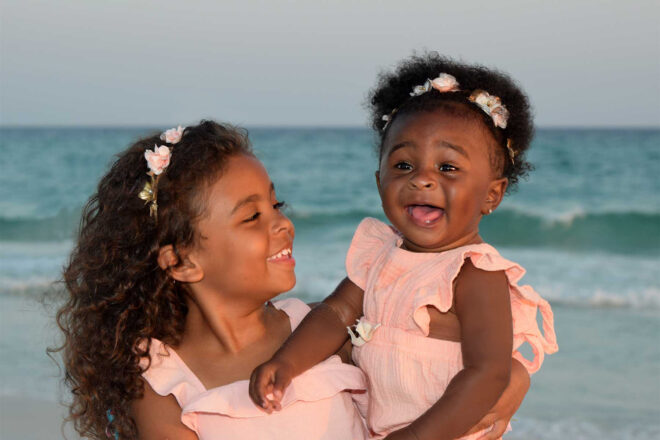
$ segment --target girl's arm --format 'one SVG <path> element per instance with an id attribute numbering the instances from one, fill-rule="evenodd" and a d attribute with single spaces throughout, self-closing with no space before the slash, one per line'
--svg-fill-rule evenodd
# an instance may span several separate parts
<path id="1" fill-rule="evenodd" d="M 512 319 L 507 277 L 503 272 L 488 272 L 475 268 L 468 258 L 463 266 L 457 278 L 455 289 L 455 308 L 460 322 L 461 332 L 461 344 L 464 367 L 451 381 L 442 397 L 428 410 L 408 427 L 390 434 L 387 439 L 406 439 L 425 440 L 454 439 L 461 436 L 480 420 L 497 401 L 509 382 L 511 366 L 512 340 Z"/>
<path id="2" fill-rule="evenodd" d="M 286 388 L 293 378 L 335 353 L 344 344 L 348 337 L 346 327 L 353 324 L 362 314 L 363 290 L 346 277 L 338 286 L 334 292 L 308 314 L 271 359 L 254 370 L 250 380 L 250 396 L 255 403 L 269 412 L 280 407 L 280 401 Z"/>
<path id="3" fill-rule="evenodd" d="M 149 384 L 144 382 L 144 393 L 143 397 L 132 402 L 131 407 L 131 415 L 136 423 L 138 430 L 139 440 L 160 440 L 169 439 L 192 440 L 198 440 L 198 436 L 181 422 L 181 408 L 173 395 L 161 396 L 154 391 Z"/>
<path id="4" fill-rule="evenodd" d="M 509 422 L 522 403 L 525 396 L 529 389 L 530 383 L 530 377 L 526 368 L 517 360 L 512 358 L 511 371 L 511 378 L 509 384 L 496 404 L 480 421 L 480 422 L 471 429 L 465 434 L 468 435 L 483 430 L 492 426 L 492 429 L 479 438 L 479 440 L 495 440 L 501 438 L 505 432 Z"/>

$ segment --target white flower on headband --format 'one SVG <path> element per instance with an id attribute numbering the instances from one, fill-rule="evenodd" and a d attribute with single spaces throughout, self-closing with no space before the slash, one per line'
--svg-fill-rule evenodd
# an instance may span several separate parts
<path id="1" fill-rule="evenodd" d="M 415 86 L 409 96 L 419 96 L 433 89 L 443 93 L 446 92 L 452 92 L 459 91 L 459 84 L 455 77 L 446 73 L 441 73 L 433 80 L 429 79 L 422 85 Z"/>
<path id="2" fill-rule="evenodd" d="M 468 99 L 478 105 L 485 113 L 491 117 L 495 126 L 504 129 L 507 127 L 509 113 L 505 106 L 501 102 L 499 97 L 491 95 L 487 92 L 482 90 L 475 90 Z"/>
<path id="3" fill-rule="evenodd" d="M 431 81 L 432 87 L 440 92 L 450 92 L 459 91 L 459 84 L 455 77 L 449 74 L 445 73 L 440 73 L 438 77 L 432 80 Z"/>
<path id="4" fill-rule="evenodd" d="M 185 127 L 177 126 L 179 127 L 166 130 L 165 132 L 161 134 L 160 139 L 170 144 L 176 144 L 181 140 Z"/>
<path id="5" fill-rule="evenodd" d="M 144 154 L 146 160 L 149 168 L 151 172 L 155 175 L 160 175 L 168 166 L 170 162 L 171 154 L 170 149 L 166 146 L 159 146 L 155 145 L 153 151 L 147 149 Z"/>
<path id="6" fill-rule="evenodd" d="M 419 85 L 414 87 L 412 93 L 411 91 L 410 96 L 419 96 L 431 90 L 432 86 L 431 80 L 427 80 L 423 85 Z"/>

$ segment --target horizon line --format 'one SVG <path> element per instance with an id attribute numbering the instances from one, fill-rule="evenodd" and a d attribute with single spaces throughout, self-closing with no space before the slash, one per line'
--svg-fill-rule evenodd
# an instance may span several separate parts
<path id="1" fill-rule="evenodd" d="M 160 129 L 168 124 L 83 124 L 78 125 L 64 124 L 0 124 L 0 129 L 156 129 Z M 611 130 L 660 130 L 660 125 L 572 125 L 549 124 L 545 125 L 539 125 L 534 128 L 541 130 Z M 351 125 L 347 124 L 325 125 L 301 124 L 302 125 L 284 124 L 242 124 L 236 126 L 251 129 L 347 129 L 358 129 L 371 130 L 371 127 L 364 125 Z"/>

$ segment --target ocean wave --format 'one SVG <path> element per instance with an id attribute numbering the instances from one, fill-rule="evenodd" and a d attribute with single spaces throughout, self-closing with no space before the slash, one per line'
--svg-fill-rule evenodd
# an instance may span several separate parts
<path id="1" fill-rule="evenodd" d="M 494 245 L 499 246 L 533 248 L 538 247 L 583 252 L 597 250 L 616 253 L 631 254 L 660 254 L 660 212 L 625 211 L 619 212 L 589 212 L 579 209 L 550 215 L 521 209 L 503 208 L 481 221 L 480 230 L 485 240 Z M 341 212 L 334 212 L 330 210 L 291 210 L 290 215 L 298 229 L 345 223 L 357 224 L 362 217 L 371 216 L 383 218 L 383 213 L 360 209 Z"/>
<path id="2" fill-rule="evenodd" d="M 580 209 L 550 214 L 517 208 L 501 208 L 494 214 L 485 218 L 480 225 L 481 234 L 491 245 L 530 248 L 548 248 L 577 252 L 602 251 L 626 254 L 660 254 L 660 212 L 627 211 L 615 212 L 590 212 Z M 0 241 L 56 241 L 73 238 L 80 216 L 80 210 L 63 209 L 55 216 L 44 218 L 0 218 Z M 359 209 L 338 210 L 327 207 L 308 207 L 300 209 L 292 208 L 286 210 L 299 231 L 320 228 L 355 227 L 362 218 L 370 216 L 385 219 L 381 210 Z"/>
<path id="3" fill-rule="evenodd" d="M 0 241 L 16 241 L 25 242 L 48 241 L 60 241 L 72 238 L 80 221 L 81 209 L 62 209 L 54 216 L 39 218 L 32 217 L 24 218 L 12 218 L 0 217 Z"/>
<path id="4" fill-rule="evenodd" d="M 598 289 L 591 295 L 586 297 L 573 297 L 545 295 L 545 298 L 550 302 L 552 306 L 560 306 L 588 308 L 627 308 L 645 310 L 660 310 L 660 288 L 647 288 L 637 292 L 627 292 L 623 294 L 617 293 L 613 293 Z"/>

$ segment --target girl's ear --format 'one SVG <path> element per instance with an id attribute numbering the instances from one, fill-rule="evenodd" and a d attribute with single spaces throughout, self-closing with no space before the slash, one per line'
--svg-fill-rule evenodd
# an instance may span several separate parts
<path id="1" fill-rule="evenodd" d="M 506 177 L 494 180 L 489 184 L 487 196 L 482 206 L 481 211 L 482 215 L 487 215 L 491 213 L 496 209 L 502 200 L 506 191 L 508 184 L 508 179 Z"/>
<path id="2" fill-rule="evenodd" d="M 161 269 L 166 270 L 173 279 L 182 282 L 192 283 L 200 281 L 204 278 L 204 273 L 200 265 L 196 264 L 189 256 L 186 252 L 176 252 L 173 245 L 165 245 L 159 249 L 159 253 L 157 261 Z"/>

